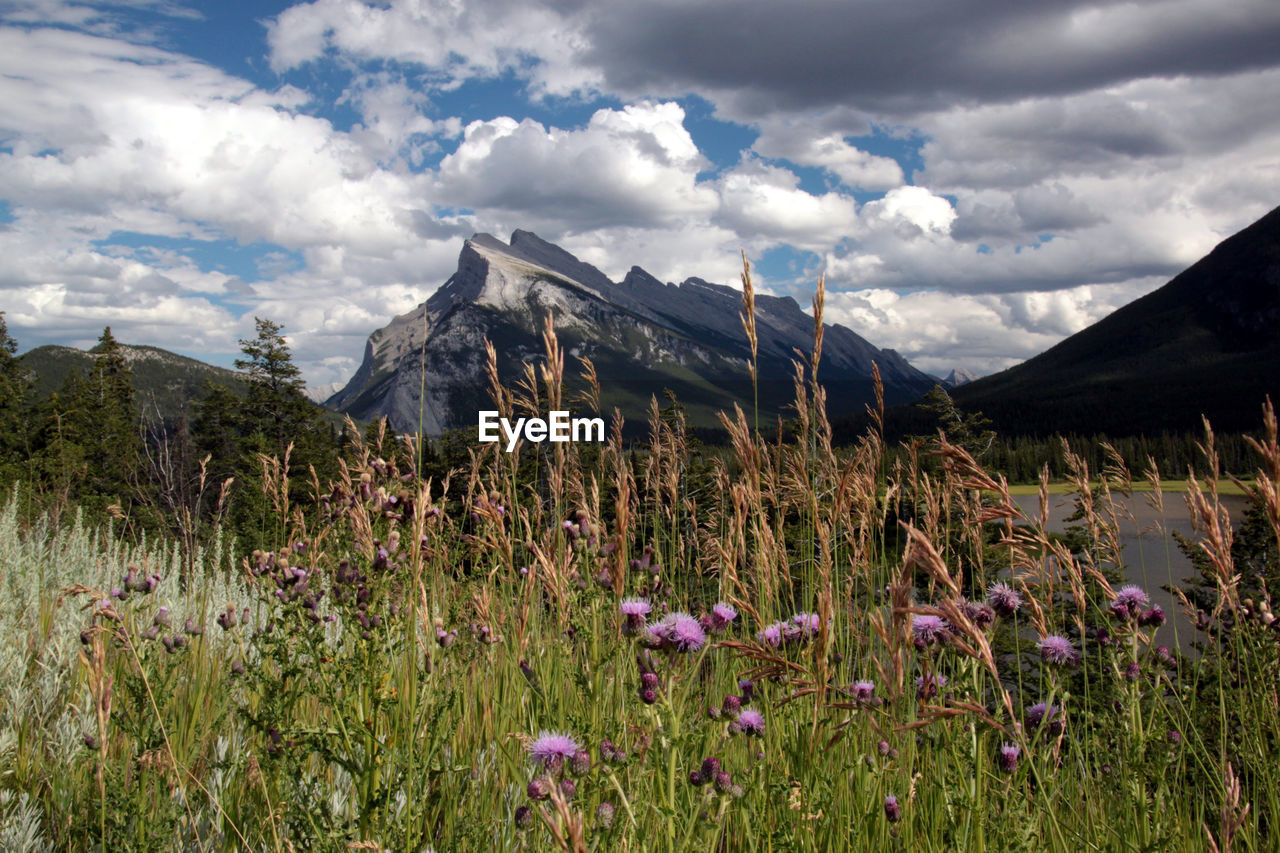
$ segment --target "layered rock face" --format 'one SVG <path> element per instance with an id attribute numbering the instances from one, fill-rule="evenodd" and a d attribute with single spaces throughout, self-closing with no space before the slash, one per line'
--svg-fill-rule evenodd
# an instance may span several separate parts
<path id="1" fill-rule="evenodd" d="M 546 316 L 552 313 L 562 348 L 567 352 L 566 375 L 576 377 L 579 357 L 591 359 L 597 371 L 604 414 L 617 407 L 630 423 L 642 421 L 654 395 L 665 405 L 667 391 L 673 392 L 693 425 L 715 425 L 715 412 L 738 403 L 750 412 L 755 400 L 748 372 L 750 349 L 740 323 L 741 293 L 693 277 L 678 285 L 662 282 L 635 266 L 620 283 L 528 231 L 515 231 L 509 245 L 486 233 L 465 242 L 455 274 L 425 303 L 370 335 L 361 367 L 346 386 L 327 401 L 328 406 L 361 418 L 387 416 L 394 430 L 435 435 L 449 429 L 476 426 L 478 410 L 490 408 L 484 339 L 495 344 L 502 381 L 512 382 L 523 375 L 524 364 L 543 358 L 541 332 Z M 820 373 L 833 413 L 859 410 L 872 399 L 872 364 L 879 366 L 889 403 L 908 402 L 931 388 L 934 382 L 891 350 L 878 349 L 844 326 L 826 325 Z M 813 322 L 793 299 L 759 295 L 756 302 L 760 375 L 759 406 L 762 417 L 783 413 L 792 396 L 792 360 L 812 349 Z"/>

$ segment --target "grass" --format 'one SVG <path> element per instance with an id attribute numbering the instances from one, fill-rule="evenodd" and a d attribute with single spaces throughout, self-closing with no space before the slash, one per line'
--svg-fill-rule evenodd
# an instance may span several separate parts
<path id="1" fill-rule="evenodd" d="M 945 443 L 893 466 L 874 427 L 851 453 L 834 453 L 819 390 L 799 379 L 797 438 L 771 444 L 741 411 L 722 420 L 734 447 L 730 457 L 691 458 L 679 418 L 652 420 L 648 445 L 628 451 L 617 435 L 600 454 L 565 445 L 476 450 L 470 466 L 442 482 L 418 481 L 414 443 L 354 436 L 339 479 L 319 487 L 308 511 L 282 505 L 289 488 L 279 467 L 268 493 L 280 502 L 267 539 L 183 554 L 170 542 L 129 543 L 77 524 L 21 523 L 15 494 L 0 517 L 0 674 L 0 848 L 8 850 L 436 850 L 697 851 L 1275 849 L 1278 645 L 1268 598 L 1237 572 L 1213 491 L 1190 483 L 1191 506 L 1202 524 L 1207 582 L 1189 610 L 1202 612 L 1202 654 L 1189 657 L 1151 642 L 1160 614 L 1123 582 L 1110 495 L 1134 486 L 1119 459 L 1098 482 L 1077 458 L 1074 482 L 1091 538 L 1074 550 L 1019 513 L 1009 494 L 962 449 Z M 548 364 L 511 387 L 494 382 L 502 413 L 553 408 L 563 379 L 557 340 L 547 329 Z M 1253 489 L 1261 502 L 1279 508 L 1280 450 L 1272 418 Z M 626 601 L 644 601 L 643 628 L 621 610 Z M 1046 661 L 1038 641 L 1056 634 L 1061 654 Z"/>

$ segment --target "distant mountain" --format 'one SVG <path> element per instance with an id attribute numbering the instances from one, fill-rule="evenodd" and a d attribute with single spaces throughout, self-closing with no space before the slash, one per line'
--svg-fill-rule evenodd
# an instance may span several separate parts
<path id="1" fill-rule="evenodd" d="M 190 414 L 190 404 L 206 396 L 205 381 L 211 381 L 239 393 L 243 393 L 244 384 L 238 372 L 212 365 L 153 346 L 122 345 L 125 360 L 132 373 L 139 407 L 144 417 L 150 420 L 174 418 L 184 412 Z M 59 389 L 72 371 L 77 370 L 83 377 L 88 375 L 94 363 L 94 352 L 56 345 L 44 345 L 31 350 L 19 357 L 20 364 L 33 376 L 37 395 L 44 397 Z"/>
<path id="2" fill-rule="evenodd" d="M 1004 432 L 1043 434 L 1058 432 L 1130 434 L 1200 429 L 1203 413 L 1218 430 L 1251 430 L 1260 426 L 1264 397 L 1280 402 L 1280 207 L 1218 245 L 1211 253 L 1159 289 L 1131 303 L 1027 362 L 957 389 L 953 397 L 963 409 L 983 411 Z"/>
<path id="3" fill-rule="evenodd" d="M 577 376 L 577 356 L 590 357 L 597 371 L 605 414 L 616 406 L 633 425 L 643 421 L 652 395 L 665 405 L 664 390 L 672 390 L 694 425 L 714 426 L 714 413 L 740 402 L 750 412 L 753 398 L 748 371 L 749 347 L 740 323 L 741 293 L 694 277 L 678 285 L 659 281 L 637 266 L 619 283 L 531 232 L 516 230 L 509 245 L 485 233 L 464 242 L 456 272 L 425 303 L 370 335 L 361 367 L 345 387 L 327 401 L 327 406 L 363 419 L 385 414 L 396 430 L 438 434 L 446 429 L 476 426 L 477 410 L 489 408 L 483 340 L 489 338 L 499 354 L 500 377 L 508 384 L 522 376 L 525 363 L 542 358 L 541 328 L 547 313 L 554 313 L 560 342 L 567 354 L 566 375 Z M 915 400 L 935 383 L 893 351 L 878 349 L 844 326 L 827 325 L 820 373 L 833 412 L 860 410 L 872 397 L 871 364 L 878 363 L 889 403 Z M 758 296 L 756 304 L 759 347 L 761 413 L 779 413 L 793 397 L 791 358 L 812 348 L 813 321 L 792 298 Z"/>
<path id="4" fill-rule="evenodd" d="M 323 406 L 326 400 L 331 397 L 343 388 L 345 383 L 341 382 L 333 382 L 318 386 L 309 386 L 305 388 L 303 392 L 307 399 L 319 405 Z"/>
<path id="5" fill-rule="evenodd" d="M 955 368 L 947 376 L 941 379 L 942 384 L 948 388 L 956 388 L 976 380 L 977 376 L 972 372 L 962 368 Z"/>

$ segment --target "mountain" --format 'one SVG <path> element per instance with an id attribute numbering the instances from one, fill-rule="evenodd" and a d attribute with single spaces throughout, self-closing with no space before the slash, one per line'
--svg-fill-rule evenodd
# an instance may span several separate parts
<path id="1" fill-rule="evenodd" d="M 426 302 L 370 335 L 360 368 L 346 386 L 326 402 L 328 406 L 362 419 L 386 415 L 395 430 L 436 434 L 451 428 L 476 427 L 478 410 L 490 408 L 484 339 L 492 341 L 499 355 L 499 375 L 508 385 L 523 375 L 523 364 L 542 358 L 541 328 L 548 313 L 554 313 L 559 340 L 566 353 L 566 377 L 577 376 L 577 356 L 591 358 L 597 372 L 605 414 L 617 406 L 632 425 L 643 421 L 652 395 L 665 405 L 664 390 L 673 391 L 693 425 L 715 426 L 715 412 L 739 402 L 750 412 L 753 398 L 748 369 L 749 347 L 739 320 L 741 293 L 731 288 L 691 277 L 679 285 L 661 282 L 637 266 L 616 283 L 598 270 L 530 232 L 516 230 L 508 244 L 486 233 L 465 241 L 455 273 Z M 826 325 L 820 374 L 833 412 L 859 410 L 872 399 L 871 364 L 878 363 L 889 403 L 912 401 L 933 386 L 933 381 L 891 350 L 879 350 L 844 326 Z M 780 412 L 793 397 L 791 358 L 812 348 L 813 322 L 790 297 L 756 296 L 761 408 L 762 414 Z"/>
<path id="2" fill-rule="evenodd" d="M 955 388 L 967 384 L 976 380 L 977 376 L 970 371 L 962 368 L 955 368 L 948 375 L 940 380 L 943 385 L 949 388 Z"/>
<path id="3" fill-rule="evenodd" d="M 1218 245 L 1212 252 L 1165 285 L 1022 364 L 956 389 L 954 399 L 963 409 L 982 411 L 1003 432 L 1044 435 L 1056 432 L 1132 434 L 1201 429 L 1201 413 L 1220 431 L 1253 430 L 1261 424 L 1261 407 L 1267 394 L 1280 403 L 1280 212 L 1280 207 Z"/>
<path id="4" fill-rule="evenodd" d="M 243 392 L 243 381 L 237 372 L 212 365 L 153 346 L 122 345 L 125 360 L 132 373 L 137 402 L 144 416 L 151 420 L 174 418 L 184 412 L 190 413 L 190 402 L 205 397 L 205 381 L 213 381 L 239 393 Z M 68 375 L 75 369 L 83 376 L 90 374 L 94 361 L 93 352 L 57 345 L 44 345 L 33 349 L 19 357 L 19 362 L 33 377 L 37 396 L 44 397 L 61 388 Z"/>
<path id="5" fill-rule="evenodd" d="M 308 386 L 303 391 L 304 396 L 310 401 L 322 406 L 324 405 L 325 401 L 331 397 L 343 388 L 345 383 L 339 382 L 333 382 L 318 386 Z"/>

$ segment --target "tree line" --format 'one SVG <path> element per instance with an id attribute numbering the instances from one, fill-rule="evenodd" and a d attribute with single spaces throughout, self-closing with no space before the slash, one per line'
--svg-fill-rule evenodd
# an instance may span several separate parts
<path id="1" fill-rule="evenodd" d="M 57 390 L 42 400 L 35 394 L 33 381 L 16 356 L 17 346 L 0 311 L 0 483 L 23 482 L 20 494 L 28 510 L 58 512 L 74 506 L 94 522 L 114 518 L 125 526 L 169 533 L 194 546 L 206 532 L 220 526 L 250 537 L 278 519 L 263 486 L 271 459 L 287 460 L 291 493 L 302 501 L 313 470 L 322 485 L 334 473 L 343 434 L 303 392 L 304 383 L 278 323 L 255 317 L 256 337 L 240 340 L 242 356 L 234 363 L 245 381 L 243 395 L 210 381 L 190 414 L 149 422 L 142 417 L 125 351 L 107 326 L 92 351 L 93 362 L 87 376 L 73 370 Z"/>
<path id="2" fill-rule="evenodd" d="M 107 326 L 93 351 L 94 361 L 86 376 L 73 371 L 55 392 L 39 400 L 0 312 L 0 484 L 24 483 L 19 495 L 33 513 L 77 507 L 93 523 L 115 517 L 120 528 L 171 534 L 190 548 L 216 530 L 230 530 L 243 541 L 262 541 L 265 532 L 282 521 L 278 512 L 281 497 L 263 486 L 287 474 L 289 504 L 305 509 L 313 497 L 313 482 L 323 491 L 336 473 L 348 439 L 332 418 L 303 395 L 304 383 L 278 323 L 255 317 L 256 337 L 240 340 L 242 356 L 235 363 L 244 381 L 244 393 L 210 382 L 190 413 L 158 422 L 143 420 L 124 350 Z M 940 387 L 914 407 L 897 407 L 886 420 L 886 439 L 902 453 L 900 442 L 924 442 L 940 431 L 1011 482 L 1035 482 L 1046 464 L 1055 480 L 1069 475 L 1062 437 L 998 435 L 981 413 L 961 411 Z M 1138 479 L 1152 459 L 1165 479 L 1181 478 L 1206 468 L 1200 448 L 1204 434 L 1169 433 L 1120 437 L 1067 435 L 1066 442 L 1097 473 L 1110 463 L 1104 441 L 1116 449 Z M 466 469 L 475 434 L 458 432 L 424 444 L 418 463 L 421 474 L 442 479 L 449 470 Z M 1216 447 L 1224 471 L 1247 477 L 1257 464 L 1243 434 L 1217 436 Z M 833 424 L 837 445 L 853 442 L 852 421 L 843 419 Z"/>

